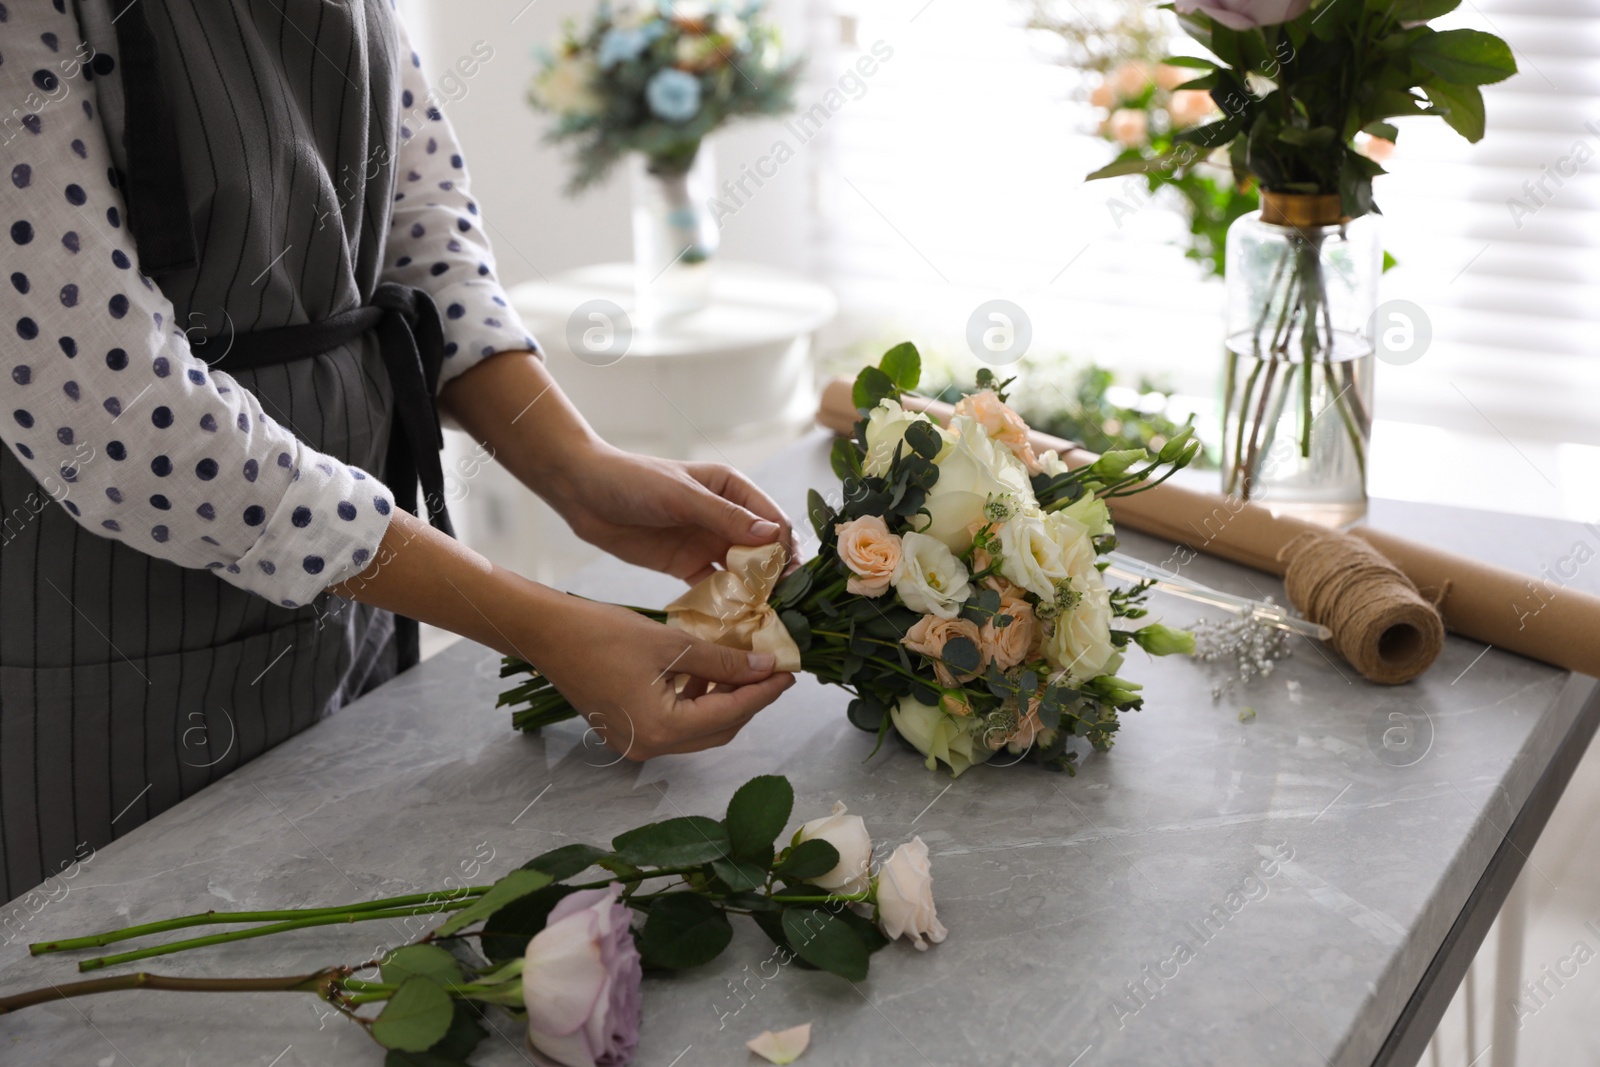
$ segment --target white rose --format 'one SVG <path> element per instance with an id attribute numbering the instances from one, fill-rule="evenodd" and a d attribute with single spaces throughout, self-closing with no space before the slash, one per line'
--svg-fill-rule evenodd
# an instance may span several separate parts
<path id="1" fill-rule="evenodd" d="M 901 557 L 890 581 L 904 604 L 915 611 L 948 619 L 955 618 L 971 593 L 968 571 L 944 543 L 932 537 L 914 532 L 906 532 L 901 539 Z"/>
<path id="2" fill-rule="evenodd" d="M 836 801 L 831 815 L 809 821 L 801 826 L 794 836 L 794 843 L 818 839 L 826 841 L 836 849 L 840 857 L 840 863 L 821 876 L 809 879 L 810 883 L 834 893 L 859 894 L 870 887 L 870 863 L 873 847 L 871 839 L 860 816 L 848 815 L 846 805 Z"/>
<path id="3" fill-rule="evenodd" d="M 877 908 L 879 926 L 891 940 L 903 936 L 911 940 L 919 950 L 926 950 L 929 943 L 941 943 L 949 933 L 938 919 L 931 887 L 931 866 L 927 847 L 919 836 L 898 847 L 881 868 L 877 880 Z"/>
<path id="4" fill-rule="evenodd" d="M 1055 620 L 1044 647 L 1046 658 L 1054 667 L 1066 673 L 1069 685 L 1086 681 L 1103 673 L 1116 654 L 1116 649 L 1110 639 L 1112 612 L 1108 592 L 1102 583 L 1097 582 L 1093 587 L 1083 592 L 1078 604 Z"/>
<path id="5" fill-rule="evenodd" d="M 937 538 L 957 553 L 963 551 L 971 544 L 970 526 L 984 517 L 984 509 L 991 499 L 1010 498 L 1018 506 L 1032 504 L 1033 498 L 1027 470 L 1007 447 L 994 441 L 974 418 L 956 415 L 950 422 L 955 442 L 937 458 L 939 478 L 928 494 L 925 506 L 931 517 L 921 531 Z"/>
<path id="6" fill-rule="evenodd" d="M 940 707 L 925 705 L 910 695 L 901 699 L 891 710 L 891 720 L 897 732 L 927 757 L 926 767 L 933 771 L 941 760 L 950 767 L 952 777 L 958 777 L 973 765 L 984 762 L 992 756 L 992 750 L 976 742 L 973 733 L 976 723 L 969 717 L 955 718 L 945 713 Z"/>
<path id="7" fill-rule="evenodd" d="M 1072 581 L 1075 588 L 1084 588 L 1099 575 L 1094 569 L 1095 555 L 1086 527 L 1075 519 L 1062 513 L 1047 514 L 1025 513 L 1007 520 L 999 530 L 1002 576 L 1032 592 L 1047 603 L 1057 599 L 1056 582 Z"/>
<path id="8" fill-rule="evenodd" d="M 924 413 L 904 410 L 896 400 L 884 399 L 869 414 L 865 433 L 867 452 L 863 465 L 866 475 L 880 477 L 887 474 L 896 449 L 903 440 L 906 429 L 914 422 L 933 422 Z M 948 441 L 948 435 L 935 425 L 935 429 Z M 941 455 L 948 450 L 948 442 Z M 901 452 L 909 452 L 908 445 Z"/>
<path id="9" fill-rule="evenodd" d="M 569 115 L 586 115 L 598 112 L 603 105 L 592 88 L 597 71 L 592 60 L 578 56 L 564 56 L 539 75 L 534 84 L 532 94 L 536 102 L 552 112 Z"/>

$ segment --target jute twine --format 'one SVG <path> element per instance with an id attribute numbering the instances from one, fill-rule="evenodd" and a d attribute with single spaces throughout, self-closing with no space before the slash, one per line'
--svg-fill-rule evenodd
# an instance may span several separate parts
<path id="1" fill-rule="evenodd" d="M 1332 531 L 1302 533 L 1283 547 L 1277 558 L 1286 562 L 1285 587 L 1290 600 L 1305 617 L 1331 629 L 1334 648 L 1369 681 L 1390 685 L 1405 683 L 1425 672 L 1442 649 L 1445 627 L 1436 606 L 1423 597 L 1410 579 L 1364 540 Z"/>

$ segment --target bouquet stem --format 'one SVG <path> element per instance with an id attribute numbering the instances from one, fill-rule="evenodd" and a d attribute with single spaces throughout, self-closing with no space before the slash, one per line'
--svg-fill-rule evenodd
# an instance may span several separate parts
<path id="1" fill-rule="evenodd" d="M 338 968 L 305 975 L 255 978 L 198 978 L 170 976 L 141 972 L 52 985 L 0 998 L 0 1014 L 7 1014 L 23 1008 L 53 1001 L 108 992 L 137 989 L 195 992 L 308 992 L 326 999 L 331 996 L 341 973 Z"/>

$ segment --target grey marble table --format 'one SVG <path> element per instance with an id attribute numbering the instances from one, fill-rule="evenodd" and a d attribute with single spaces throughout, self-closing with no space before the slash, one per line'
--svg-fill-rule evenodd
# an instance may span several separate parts
<path id="1" fill-rule="evenodd" d="M 482 882 L 559 843 L 606 840 L 622 828 L 680 813 L 718 813 L 733 787 L 758 772 L 784 772 L 797 785 L 796 819 L 820 814 L 842 798 L 884 842 L 920 834 L 930 846 L 946 943 L 922 954 L 901 943 L 877 955 L 865 983 L 768 964 L 770 945 L 747 928 L 715 964 L 670 980 L 648 980 L 640 1064 L 655 1067 L 752 1063 L 742 1044 L 761 1030 L 814 1022 L 810 1065 L 1370 1064 L 1592 691 L 1595 682 L 1453 638 L 1432 672 L 1409 687 L 1374 688 L 1307 642 L 1268 679 L 1214 703 L 1208 667 L 1134 654 L 1128 672 L 1146 683 L 1147 707 L 1129 717 L 1112 754 L 1089 757 L 1075 779 L 1026 767 L 982 767 L 953 782 L 893 745 L 869 760 L 873 740 L 844 721 L 845 695 L 804 679 L 723 750 L 638 764 L 615 763 L 574 725 L 523 738 L 496 709 L 497 657 L 463 642 L 100 851 L 60 902 L 44 906 L 0 952 L 0 991 L 71 977 L 70 960 L 28 957 L 23 942 L 195 910 L 325 904 L 426 889 L 464 872 Z M 368 1038 L 309 997 L 122 993 L 31 1009 L 0 1021 L 0 1061 L 9 1064 L 379 1064 Z M 1374 522 L 1535 573 L 1588 532 L 1555 522 L 1378 502 Z M 212 975 L 289 973 L 366 958 L 409 935 L 400 928 L 372 924 L 312 931 L 153 961 L 162 972 Z M 820 434 L 790 449 L 760 475 L 787 508 L 800 515 L 805 487 L 832 483 Z M 612 563 L 585 571 L 575 588 L 589 595 L 658 604 L 678 591 L 672 581 Z M 1190 573 L 1223 589 L 1282 594 L 1274 580 L 1203 558 Z M 526 1062 L 516 1028 L 506 1018 L 479 1054 L 488 1065 Z M 1167 620 L 1184 625 L 1195 616 L 1182 601 L 1157 602 Z M 1166 546 L 1128 535 L 1128 551 L 1158 561 Z"/>

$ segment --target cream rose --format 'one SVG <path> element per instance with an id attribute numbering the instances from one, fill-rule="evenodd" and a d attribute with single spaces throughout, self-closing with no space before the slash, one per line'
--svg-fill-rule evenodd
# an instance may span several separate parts
<path id="1" fill-rule="evenodd" d="M 1032 474 L 1040 471 L 1039 461 L 1032 450 L 1027 423 L 991 390 L 983 390 L 964 397 L 954 405 L 953 414 L 971 417 L 980 424 L 991 439 L 1003 444 Z"/>
<path id="2" fill-rule="evenodd" d="M 906 429 L 915 422 L 933 422 L 924 413 L 904 410 L 896 400 L 884 399 L 869 413 L 865 432 L 866 454 L 863 465 L 864 472 L 870 476 L 883 476 L 888 472 L 896 450 L 902 443 Z M 943 438 L 946 433 L 933 423 Z M 901 452 L 909 451 L 908 445 Z"/>
<path id="3" fill-rule="evenodd" d="M 1038 623 L 1032 607 L 1023 599 L 1003 596 L 997 616 L 1009 616 L 1009 624 L 997 627 L 995 617 L 986 621 L 980 632 L 979 647 L 984 659 L 1002 670 L 1007 670 L 1029 659 L 1039 637 Z"/>
<path id="4" fill-rule="evenodd" d="M 602 103 L 593 88 L 597 73 L 596 67 L 590 59 L 579 56 L 563 56 L 536 78 L 530 92 L 535 103 L 552 112 L 565 115 L 591 115 L 601 111 Z"/>
<path id="5" fill-rule="evenodd" d="M 840 863 L 821 876 L 807 880 L 812 884 L 831 892 L 853 894 L 864 892 L 870 885 L 870 864 L 873 846 L 861 816 L 849 815 L 843 802 L 836 802 L 831 815 L 809 821 L 801 826 L 794 836 L 793 843 L 819 839 L 833 845 L 840 857 Z"/>
<path id="6" fill-rule="evenodd" d="M 956 637 L 967 637 L 980 652 L 979 674 L 987 667 L 988 657 L 983 654 L 983 644 L 978 626 L 970 620 L 957 618 L 944 618 L 930 614 L 924 616 L 908 630 L 902 640 L 904 646 L 933 660 L 936 674 L 943 685 L 953 687 L 976 676 L 969 673 L 958 673 L 950 669 L 941 659 L 945 643 Z"/>
<path id="7" fill-rule="evenodd" d="M 1042 600 L 1053 601 L 1056 596 L 1056 582 L 1064 582 L 1094 567 L 1094 551 L 1081 522 L 1058 515 L 1017 515 L 1000 527 L 1000 573 Z"/>
<path id="8" fill-rule="evenodd" d="M 970 716 L 952 717 L 939 707 L 926 705 L 910 696 L 901 699 L 890 711 L 891 720 L 897 732 L 927 757 L 925 766 L 932 771 L 941 761 L 950 767 L 952 778 L 958 777 L 973 765 L 985 762 L 993 753 L 975 738 L 976 720 Z"/>
<path id="9" fill-rule="evenodd" d="M 1005 446 L 993 440 L 976 420 L 969 416 L 956 415 L 950 422 L 955 441 L 938 457 L 939 479 L 929 491 L 925 504 L 930 517 L 920 532 L 937 538 L 955 552 L 964 552 L 972 542 L 971 527 L 984 519 L 986 507 L 991 500 L 1010 499 L 1014 505 L 1033 500 L 1026 467 Z"/>
<path id="10" fill-rule="evenodd" d="M 1070 684 L 1085 681 L 1103 673 L 1117 651 L 1110 638 L 1112 615 L 1109 594 L 1104 585 L 1097 582 L 1093 587 L 1083 591 L 1079 602 L 1055 620 L 1044 647 L 1046 657 L 1052 666 L 1065 673 Z"/>
<path id="11" fill-rule="evenodd" d="M 901 539 L 901 558 L 893 573 L 891 581 L 897 593 L 906 606 L 917 612 L 952 619 L 958 615 L 971 590 L 966 569 L 945 544 L 926 534 L 907 532 Z"/>
<path id="12" fill-rule="evenodd" d="M 870 597 L 880 596 L 889 589 L 895 570 L 901 561 L 902 553 L 900 538 L 890 532 L 884 520 L 877 516 L 864 516 L 835 526 L 839 557 L 852 574 L 846 585 L 848 593 Z"/>
<path id="13" fill-rule="evenodd" d="M 931 865 L 927 847 L 919 836 L 898 847 L 881 868 L 876 881 L 878 922 L 885 935 L 892 940 L 904 936 L 911 940 L 917 949 L 925 951 L 930 943 L 941 943 L 949 933 L 938 919 L 931 887 Z"/>

